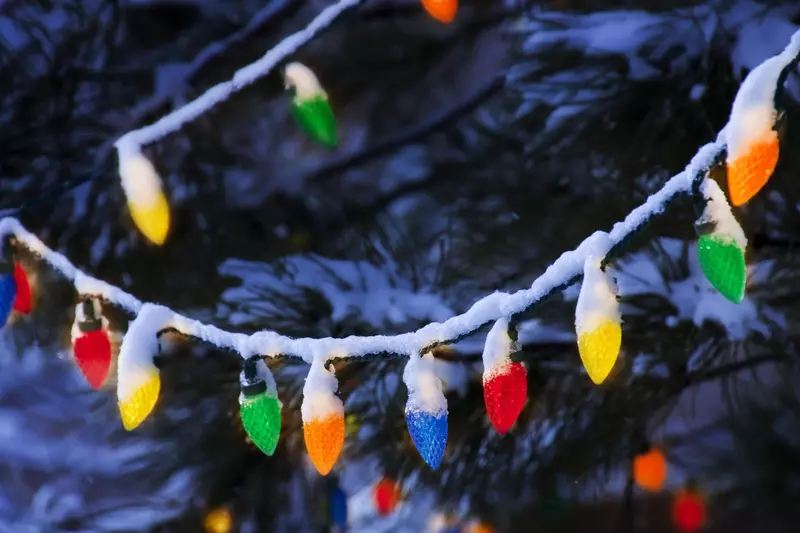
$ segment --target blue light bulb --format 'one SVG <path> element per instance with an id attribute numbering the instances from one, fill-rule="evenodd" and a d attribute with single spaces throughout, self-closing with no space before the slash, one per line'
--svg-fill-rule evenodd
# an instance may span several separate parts
<path id="1" fill-rule="evenodd" d="M 429 466 L 435 470 L 439 467 L 445 450 L 448 432 L 447 415 L 446 411 L 434 415 L 418 409 L 412 409 L 406 408 L 406 414 L 407 426 L 412 440 L 421 456 Z"/>
<path id="2" fill-rule="evenodd" d="M 336 486 L 332 489 L 331 498 L 331 521 L 333 525 L 337 525 L 345 531 L 347 524 L 347 497 L 340 487 Z"/>
<path id="3" fill-rule="evenodd" d="M 16 294 L 16 284 L 12 271 L 7 274 L 0 275 L 0 327 L 2 327 L 7 321 L 12 310 Z"/>

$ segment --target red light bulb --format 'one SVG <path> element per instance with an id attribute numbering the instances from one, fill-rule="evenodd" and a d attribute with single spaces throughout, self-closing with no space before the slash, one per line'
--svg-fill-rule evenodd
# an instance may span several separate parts
<path id="1" fill-rule="evenodd" d="M 705 524 L 706 518 L 706 506 L 704 501 L 701 496 L 692 491 L 686 490 L 682 490 L 677 493 L 673 505 L 673 515 L 674 521 L 679 530 L 685 533 L 693 533 L 697 531 Z"/>
<path id="2" fill-rule="evenodd" d="M 32 309 L 32 299 L 31 290 L 27 275 L 24 270 L 18 262 L 15 262 L 13 274 L 16 285 L 16 295 L 12 309 L 25 315 L 30 313 Z"/>
<path id="3" fill-rule="evenodd" d="M 484 397 L 488 415 L 493 426 L 500 435 L 507 432 L 515 422 L 524 406 L 527 395 L 527 373 L 525 367 L 519 363 L 511 363 L 484 377 Z"/>
<path id="4" fill-rule="evenodd" d="M 396 482 L 388 478 L 384 478 L 374 487 L 374 497 L 377 510 L 380 515 L 386 516 L 392 513 L 400 500 L 401 494 L 400 488 Z"/>
<path id="5" fill-rule="evenodd" d="M 111 362 L 111 342 L 101 315 L 100 301 L 90 298 L 79 304 L 76 313 L 76 322 L 73 328 L 74 355 L 76 363 L 89 384 L 95 390 L 99 389 L 105 382 L 108 376 Z"/>

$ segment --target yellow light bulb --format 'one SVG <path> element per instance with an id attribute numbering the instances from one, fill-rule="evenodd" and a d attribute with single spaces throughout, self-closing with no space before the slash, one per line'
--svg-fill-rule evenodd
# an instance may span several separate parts
<path id="1" fill-rule="evenodd" d="M 610 373 L 616 363 L 621 347 L 622 330 L 620 324 L 611 320 L 602 320 L 594 329 L 578 334 L 578 346 L 581 359 L 591 380 L 596 384 L 602 384 Z"/>
<path id="2" fill-rule="evenodd" d="M 124 428 L 129 431 L 134 429 L 142 423 L 152 411 L 158 399 L 160 391 L 160 378 L 157 370 L 153 369 L 151 373 L 143 382 L 128 398 L 119 401 L 119 409 Z"/>
<path id="3" fill-rule="evenodd" d="M 148 204 L 134 203 L 130 201 L 128 205 L 131 216 L 135 224 L 144 236 L 156 245 L 163 245 L 166 239 L 170 225 L 170 216 L 169 205 L 162 191 L 159 190 L 153 202 Z"/>
<path id="4" fill-rule="evenodd" d="M 207 514 L 204 521 L 205 531 L 208 533 L 228 533 L 231 531 L 233 524 L 233 520 L 230 511 L 225 508 L 219 508 L 211 511 Z"/>

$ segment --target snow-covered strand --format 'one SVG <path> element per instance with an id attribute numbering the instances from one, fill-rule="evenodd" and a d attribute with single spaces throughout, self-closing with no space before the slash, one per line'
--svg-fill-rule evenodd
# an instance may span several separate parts
<path id="1" fill-rule="evenodd" d="M 341 0 L 322 11 L 307 27 L 287 37 L 254 62 L 236 71 L 232 79 L 218 84 L 212 87 L 199 97 L 148 126 L 126 133 L 114 144 L 119 152 L 134 149 L 153 142 L 179 129 L 185 124 L 195 119 L 236 92 L 269 73 L 279 62 L 308 42 L 322 30 L 331 24 L 339 15 L 363 2 L 365 0 Z"/>

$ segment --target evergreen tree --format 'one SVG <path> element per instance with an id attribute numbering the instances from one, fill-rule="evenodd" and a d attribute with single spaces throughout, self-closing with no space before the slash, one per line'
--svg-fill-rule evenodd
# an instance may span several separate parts
<path id="1" fill-rule="evenodd" d="M 597 230 L 608 230 L 676 173 L 726 124 L 737 88 L 748 71 L 783 48 L 800 23 L 800 8 L 791 0 L 485 2 L 464 0 L 452 25 L 435 23 L 416 1 L 373 1 L 351 11 L 288 59 L 310 66 L 325 86 L 339 123 L 339 148 L 332 152 L 309 139 L 294 121 L 279 69 L 145 150 L 165 181 L 175 220 L 166 246 L 153 248 L 132 227 L 119 181 L 113 142 L 125 132 L 149 124 L 223 80 L 311 20 L 329 2 L 284 0 L 220 2 L 92 0 L 11 0 L 0 4 L 0 191 L 0 206 L 87 272 L 139 296 L 229 330 L 313 337 L 403 333 L 464 311 L 489 292 L 525 289 L 561 254 Z M 522 317 L 516 358 L 528 368 L 528 401 L 512 431 L 498 436 L 487 419 L 481 375 L 484 333 L 434 351 L 449 403 L 449 439 L 442 466 L 434 472 L 423 463 L 406 430 L 402 358 L 339 361 L 334 365 L 350 426 L 336 475 L 354 503 L 354 531 L 417 531 L 434 510 L 491 524 L 499 531 L 657 531 L 647 516 L 670 516 L 630 484 L 630 460 L 649 442 L 662 444 L 669 458 L 672 489 L 693 477 L 712 495 L 711 525 L 729 531 L 792 531 L 796 520 L 799 400 L 796 389 L 797 255 L 800 92 L 795 67 L 780 90 L 782 158 L 766 190 L 735 214 L 749 239 L 747 296 L 738 306 L 726 301 L 704 281 L 696 259 L 693 204 L 682 198 L 617 251 L 611 265 L 619 284 L 624 322 L 622 362 L 603 386 L 592 385 L 581 364 L 574 336 L 576 287 L 554 295 Z M 76 296 L 71 286 L 32 254 L 23 252 L 22 261 L 34 279 L 35 311 L 6 328 L 0 403 L 7 428 L 0 440 L 0 523 L 7 531 L 201 531 L 211 510 L 225 508 L 236 531 L 330 531 L 331 482 L 310 469 L 302 436 L 301 392 L 308 365 L 289 359 L 268 360 L 284 407 L 281 437 L 275 456 L 267 457 L 246 439 L 238 408 L 240 357 L 168 333 L 163 339 L 161 401 L 148 423 L 128 434 L 119 423 L 113 380 L 100 392 L 90 391 L 73 367 L 68 339 Z M 388 520 L 369 515 L 370 488 L 382 475 L 401 481 L 407 494 L 404 506 Z M 684 435 L 673 438 L 677 416 L 698 399 Z M 123 333 L 132 317 L 108 306 L 112 328 Z M 712 175 L 726 189 L 723 167 Z"/>

